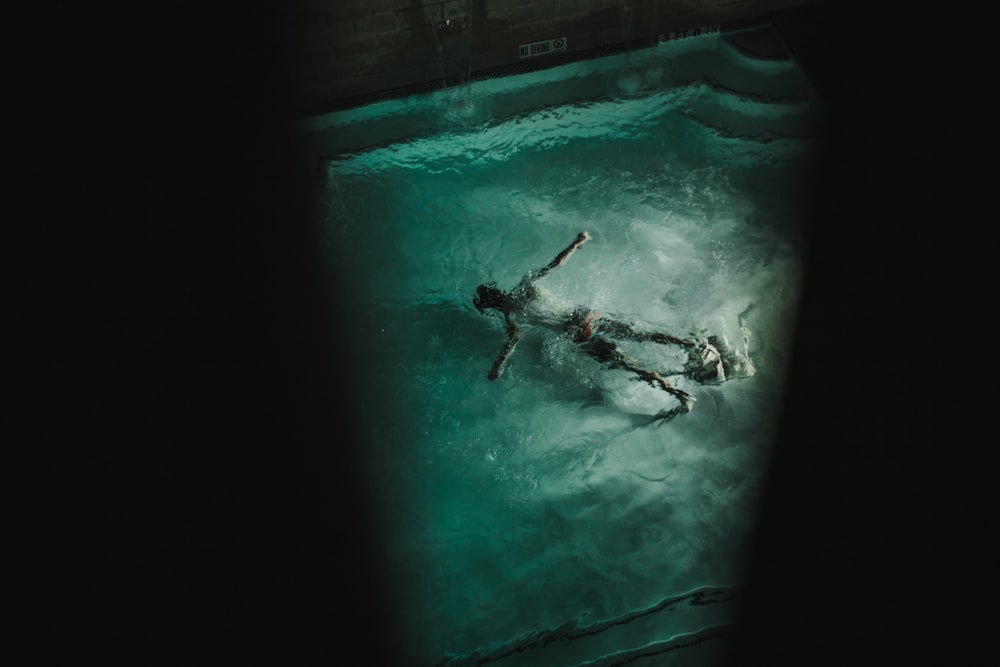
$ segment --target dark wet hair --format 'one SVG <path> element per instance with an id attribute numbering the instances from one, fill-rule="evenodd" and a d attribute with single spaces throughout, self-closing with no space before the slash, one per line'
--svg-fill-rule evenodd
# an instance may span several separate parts
<path id="1" fill-rule="evenodd" d="M 480 284 L 476 289 L 476 294 L 473 298 L 473 303 L 480 313 L 484 313 L 487 308 L 499 309 L 503 305 L 505 298 L 505 294 L 496 287 L 495 283 L 488 283 L 486 284 Z"/>

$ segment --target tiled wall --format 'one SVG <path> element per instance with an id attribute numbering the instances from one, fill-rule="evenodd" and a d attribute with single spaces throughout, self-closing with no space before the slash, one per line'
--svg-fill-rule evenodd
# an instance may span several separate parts
<path id="1" fill-rule="evenodd" d="M 807 5 L 821 4 L 824 0 L 295 0 L 289 40 L 296 77 L 296 108 L 302 114 L 322 113 L 385 91 L 428 83 L 459 81 L 473 74 L 534 59 L 545 59 L 612 45 L 648 43 L 658 38 L 682 38 L 700 28 L 766 16 L 772 12 Z"/>

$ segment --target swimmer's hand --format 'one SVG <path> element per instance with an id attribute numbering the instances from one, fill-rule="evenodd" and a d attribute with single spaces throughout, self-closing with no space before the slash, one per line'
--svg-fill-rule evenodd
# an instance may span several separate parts
<path id="1" fill-rule="evenodd" d="M 494 381 L 498 379 L 499 375 L 499 371 L 495 368 L 492 368 L 488 374 L 488 378 L 490 381 Z"/>
<path id="2" fill-rule="evenodd" d="M 576 240 L 576 245 L 581 245 L 592 237 L 590 235 L 587 231 L 582 231 L 584 232 L 579 233 Z"/>

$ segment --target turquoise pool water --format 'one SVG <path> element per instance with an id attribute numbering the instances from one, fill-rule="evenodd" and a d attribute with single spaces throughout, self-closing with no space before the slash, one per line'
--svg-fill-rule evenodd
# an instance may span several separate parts
<path id="1" fill-rule="evenodd" d="M 366 375 L 354 390 L 366 411 L 370 484 L 380 509 L 384 547 L 409 654 L 417 664 L 577 665 L 706 660 L 713 641 L 689 642 L 683 638 L 721 636 L 732 615 L 780 407 L 803 270 L 801 211 L 822 109 L 806 78 L 767 26 L 713 34 L 526 74 L 487 80 L 308 120 L 306 130 L 329 156 L 322 204 L 330 280 L 348 288 L 348 313 L 337 314 L 338 327 L 361 340 Z M 509 290 L 527 270 L 541 268 L 585 229 L 593 238 L 544 282 L 551 292 L 646 328 L 684 336 L 724 335 L 735 343 L 745 323 L 757 375 L 707 387 L 675 374 L 674 384 L 697 397 L 692 411 L 669 422 L 641 425 L 671 399 L 621 370 L 607 370 L 565 340 L 529 327 L 497 383 L 485 377 L 505 337 L 502 319 L 477 313 L 471 301 L 476 285 L 490 280 Z M 628 352 L 665 376 L 680 368 L 681 357 L 671 347 L 631 343 Z"/>

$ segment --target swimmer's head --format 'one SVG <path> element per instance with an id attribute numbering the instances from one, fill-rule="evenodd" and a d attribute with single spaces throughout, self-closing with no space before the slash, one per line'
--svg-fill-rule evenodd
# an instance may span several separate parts
<path id="1" fill-rule="evenodd" d="M 476 294 L 473 298 L 473 303 L 480 313 L 485 313 L 485 309 L 498 309 L 502 307 L 506 297 L 504 293 L 495 286 L 495 283 L 479 284 L 476 290 Z"/>

